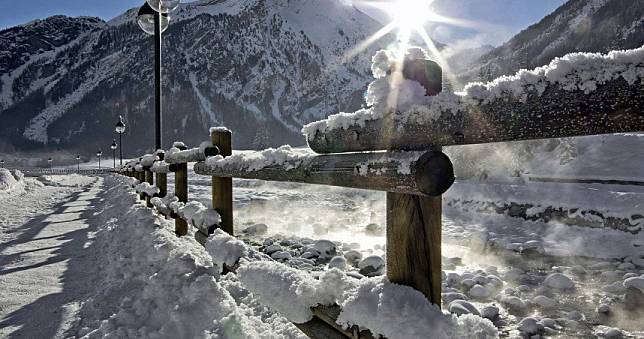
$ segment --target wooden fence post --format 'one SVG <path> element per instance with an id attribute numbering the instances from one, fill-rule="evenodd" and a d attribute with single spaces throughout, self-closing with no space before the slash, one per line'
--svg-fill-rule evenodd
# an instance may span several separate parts
<path id="1" fill-rule="evenodd" d="M 156 185 L 159 190 L 159 197 L 162 198 L 166 196 L 167 194 L 167 173 L 156 173 Z M 165 153 L 161 150 L 156 152 L 159 158 L 159 161 L 163 161 Z"/>
<path id="2" fill-rule="evenodd" d="M 386 233 L 387 277 L 392 282 L 412 287 L 424 294 L 431 303 L 441 307 L 441 246 L 442 196 L 429 197 L 387 192 L 387 228 Z M 441 92 L 442 86 L 442 70 L 436 63 L 426 60 L 405 60 L 402 72 L 404 78 L 416 80 L 422 84 L 427 91 L 427 95 L 435 95 Z M 453 172 L 451 182 L 438 183 L 449 187 L 453 181 Z M 437 147 L 434 151 L 441 151 Z"/>
<path id="3" fill-rule="evenodd" d="M 144 176 L 145 180 L 148 184 L 153 185 L 154 183 L 154 178 L 153 174 L 150 170 L 149 168 L 145 168 Z M 152 205 L 151 202 L 152 197 L 146 194 L 145 195 L 146 206 L 150 208 L 154 206 Z"/>
<path id="4" fill-rule="evenodd" d="M 386 235 L 387 277 L 391 282 L 412 287 L 425 295 L 429 301 L 441 307 L 441 233 L 442 197 L 429 197 L 387 192 L 387 224 Z"/>
<path id="5" fill-rule="evenodd" d="M 233 224 L 233 202 L 232 179 L 231 177 L 218 177 L 212 176 L 212 206 L 220 215 L 222 220 L 220 226 L 222 230 L 231 235 L 234 233 Z M 224 157 L 232 155 L 232 131 L 225 129 L 219 129 L 215 128 L 211 130 L 211 143 L 219 148 L 220 155 L 224 156 Z"/>
<path id="6" fill-rule="evenodd" d="M 180 203 L 187 203 L 188 199 L 188 172 L 187 163 L 181 163 L 175 164 L 170 168 L 177 168 L 174 170 L 175 176 L 175 195 Z M 187 235 L 188 231 L 188 222 L 177 216 L 175 219 L 175 233 L 179 236 L 183 236 Z M 178 149 L 183 150 L 188 149 L 181 145 Z"/>

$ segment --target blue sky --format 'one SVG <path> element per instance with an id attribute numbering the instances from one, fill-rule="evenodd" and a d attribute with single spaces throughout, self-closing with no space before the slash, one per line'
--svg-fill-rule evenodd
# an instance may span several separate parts
<path id="1" fill-rule="evenodd" d="M 473 45 L 489 44 L 498 45 L 529 25 L 537 22 L 567 0 L 434 0 L 434 8 L 443 15 L 474 21 L 481 25 L 476 29 L 469 29 L 443 25 L 433 26 L 431 35 L 441 42 L 465 41 Z M 72 16 L 95 16 L 108 20 L 119 15 L 128 9 L 140 6 L 144 0 L 0 0 L 0 29 L 18 25 L 36 19 L 61 14 Z M 370 14 L 386 21 L 386 15 L 369 10 Z"/>

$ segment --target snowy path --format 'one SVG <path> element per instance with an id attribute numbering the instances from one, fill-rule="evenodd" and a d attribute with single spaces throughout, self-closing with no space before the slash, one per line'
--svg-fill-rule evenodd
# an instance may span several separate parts
<path id="1" fill-rule="evenodd" d="M 103 182 L 103 178 L 78 177 L 73 184 L 63 182 L 11 195 L 0 195 L 0 201 L 4 207 L 0 213 L 0 295 L 0 338 L 45 338 L 62 337 L 72 324 L 80 303 L 88 295 L 93 285 L 95 256 L 88 245 L 91 241 L 95 225 L 92 221 L 100 211 L 96 207 L 100 205 Z"/>

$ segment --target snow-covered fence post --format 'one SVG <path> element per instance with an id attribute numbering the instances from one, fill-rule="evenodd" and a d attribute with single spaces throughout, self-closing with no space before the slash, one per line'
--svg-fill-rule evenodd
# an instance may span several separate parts
<path id="1" fill-rule="evenodd" d="M 386 202 L 387 208 L 386 253 L 387 267 L 387 277 L 392 282 L 412 287 L 425 295 L 429 301 L 440 307 L 441 303 L 441 239 L 442 199 L 441 195 L 427 197 L 416 195 L 387 192 Z M 428 94 L 438 94 L 441 90 L 442 71 L 436 63 L 430 61 L 416 60 L 410 61 L 406 60 L 403 72 L 405 77 L 420 81 L 426 88 Z M 440 148 L 435 148 L 433 154 L 426 158 L 427 163 L 425 169 L 431 171 L 436 163 L 443 165 L 450 160 L 440 152 Z M 449 186 L 453 182 L 437 184 Z M 447 167 L 452 167 L 450 162 Z"/>
<path id="2" fill-rule="evenodd" d="M 153 185 L 154 183 L 154 179 L 153 174 L 150 169 L 149 167 L 145 167 L 144 170 L 144 174 L 145 180 L 148 184 Z M 151 203 L 152 196 L 145 194 L 145 198 L 146 204 L 147 207 L 152 208 L 153 206 Z"/>
<path id="3" fill-rule="evenodd" d="M 188 170 L 187 163 L 180 163 L 178 164 L 173 164 L 170 166 L 170 170 L 175 173 L 175 195 L 180 203 L 187 203 L 188 199 Z M 178 236 L 182 236 L 187 235 L 188 231 L 188 226 L 187 221 L 179 217 L 175 217 L 175 232 Z M 177 145 L 176 147 L 181 150 L 188 149 L 183 145 Z"/>
<path id="4" fill-rule="evenodd" d="M 233 202 L 232 177 L 220 177 L 212 176 L 212 207 L 220 214 L 221 218 L 220 228 L 227 233 L 233 235 Z M 232 132 L 226 128 L 211 128 L 210 133 L 212 145 L 219 148 L 219 154 L 224 157 L 232 155 Z"/>
<path id="5" fill-rule="evenodd" d="M 158 196 L 161 198 L 165 197 L 167 194 L 167 173 L 156 173 L 156 185 L 159 190 Z M 165 152 L 162 150 L 157 151 L 157 153 L 160 162 L 164 160 Z"/>

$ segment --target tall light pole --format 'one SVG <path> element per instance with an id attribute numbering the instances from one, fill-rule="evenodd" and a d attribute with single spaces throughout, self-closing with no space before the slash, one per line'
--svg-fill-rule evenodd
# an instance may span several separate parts
<path id="1" fill-rule="evenodd" d="M 100 170 L 101 168 L 101 164 L 102 150 L 101 152 L 100 148 L 96 154 L 98 158 L 98 166 Z"/>
<path id="2" fill-rule="evenodd" d="M 162 53 L 161 49 L 162 33 L 169 26 L 169 20 L 168 13 L 172 11 L 178 7 L 180 0 L 146 0 L 146 2 L 139 10 L 137 17 L 137 22 L 144 32 L 154 36 L 155 46 L 155 150 L 162 149 L 162 97 L 161 88 L 162 80 L 161 75 Z"/>
<path id="3" fill-rule="evenodd" d="M 119 135 L 119 145 L 121 146 L 119 149 L 120 162 L 120 166 L 122 166 L 123 154 L 122 150 L 123 146 L 122 139 L 122 134 L 124 133 L 126 126 L 124 122 L 123 121 L 122 116 L 119 116 L 119 120 L 116 124 L 115 126 L 115 130 Z"/>
<path id="4" fill-rule="evenodd" d="M 81 159 L 80 155 L 77 155 L 76 159 L 77 161 L 77 170 L 80 171 L 80 159 Z"/>
<path id="5" fill-rule="evenodd" d="M 116 150 L 118 146 L 115 140 L 113 140 L 113 142 L 110 147 L 112 149 L 113 153 L 113 168 L 116 168 Z"/>

